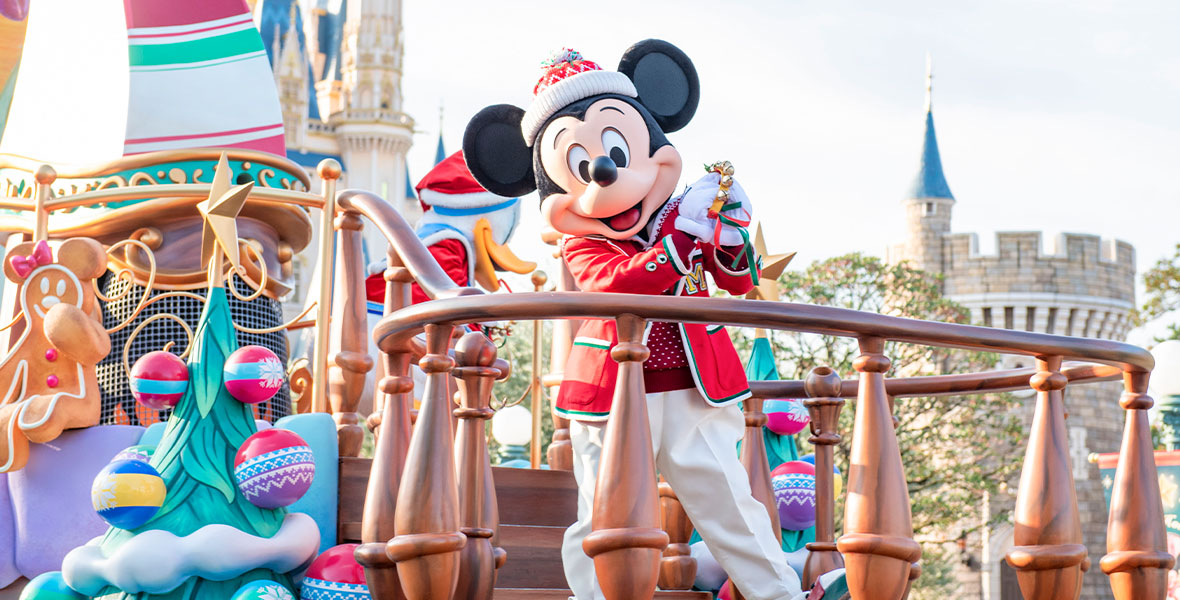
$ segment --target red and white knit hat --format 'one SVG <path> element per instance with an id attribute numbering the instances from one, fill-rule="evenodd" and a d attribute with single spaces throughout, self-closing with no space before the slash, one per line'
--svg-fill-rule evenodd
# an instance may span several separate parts
<path id="1" fill-rule="evenodd" d="M 447 157 L 422 178 L 415 188 L 424 212 L 435 206 L 447 209 L 474 209 L 491 207 L 511 201 L 514 199 L 497 195 L 485 189 L 474 179 L 466 165 L 462 149 Z"/>
<path id="2" fill-rule="evenodd" d="M 535 137 L 546 120 L 562 108 L 576 101 L 596 95 L 612 93 L 635 98 L 638 94 L 633 82 L 625 75 L 619 72 L 603 70 L 598 64 L 584 59 L 580 53 L 564 47 L 542 63 L 543 75 L 534 89 L 534 99 L 526 111 L 521 124 L 522 134 L 527 146 L 531 147 Z"/>

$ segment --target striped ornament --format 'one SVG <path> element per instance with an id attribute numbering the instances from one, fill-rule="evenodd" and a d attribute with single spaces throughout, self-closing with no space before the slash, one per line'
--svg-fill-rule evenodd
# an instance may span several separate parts
<path id="1" fill-rule="evenodd" d="M 161 2 L 157 0 L 125 0 L 130 74 L 130 89 L 124 154 L 204 147 L 237 147 L 285 155 L 284 131 L 276 87 L 263 43 L 244 0 L 202 0 L 198 2 Z"/>
<path id="2" fill-rule="evenodd" d="M 275 353 L 266 347 L 255 345 L 243 346 L 229 355 L 224 366 L 224 383 L 227 391 L 239 401 L 249 404 L 257 404 L 270 399 L 280 390 L 285 377 L 283 366 Z"/>
<path id="3" fill-rule="evenodd" d="M 261 508 L 272 509 L 288 506 L 301 498 L 310 487 L 315 475 L 314 457 L 310 448 L 302 438 L 291 431 L 273 428 L 255 433 L 243 443 L 236 455 L 234 473 L 239 489 L 248 501 Z"/>
<path id="4" fill-rule="evenodd" d="M 175 407 L 187 390 L 189 381 L 187 366 L 182 359 L 167 351 L 154 351 L 146 354 L 136 361 L 130 372 L 129 385 L 133 397 L 140 403 L 153 410 Z"/>
<path id="5" fill-rule="evenodd" d="M 147 463 L 135 460 L 119 460 L 110 463 L 99 472 L 93 483 L 91 493 L 93 507 L 101 518 L 113 527 L 124 529 L 135 529 L 147 523 L 156 513 L 164 501 L 166 494 L 165 484 L 157 471 Z"/>
<path id="6" fill-rule="evenodd" d="M 324 551 L 310 564 L 301 584 L 300 600 L 372 600 L 365 580 L 363 567 L 357 563 L 354 553 L 359 544 L 341 544 Z"/>

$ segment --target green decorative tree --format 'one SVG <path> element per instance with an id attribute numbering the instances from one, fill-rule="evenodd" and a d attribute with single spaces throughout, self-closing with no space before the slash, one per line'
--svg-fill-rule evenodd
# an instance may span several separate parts
<path id="1" fill-rule="evenodd" d="M 238 346 L 222 273 L 226 259 L 236 269 L 239 265 L 236 218 L 249 193 L 253 183 L 230 188 L 230 171 L 223 153 L 211 187 L 209 199 L 197 205 L 204 219 L 202 262 L 210 266 L 210 285 L 205 304 L 194 335 L 188 362 L 189 386 L 172 414 L 151 462 L 163 479 L 167 493 L 161 509 L 143 526 L 130 530 L 111 528 L 101 542 L 103 556 L 110 556 L 131 539 L 147 531 L 162 530 L 183 538 L 208 525 L 225 525 L 254 536 L 269 538 L 278 533 L 287 511 L 282 508 L 273 510 L 256 507 L 243 496 L 233 476 L 235 454 L 247 438 L 258 431 L 251 407 L 233 397 L 223 384 L 226 359 Z M 109 586 L 101 596 L 104 600 L 227 600 L 244 584 L 261 579 L 270 579 L 292 589 L 288 576 L 260 567 L 225 580 L 213 580 L 194 575 L 170 592 L 159 594 L 128 592 Z"/>
<path id="2" fill-rule="evenodd" d="M 1023 440 L 1017 398 L 1004 394 L 898 399 L 894 413 L 898 421 L 897 435 L 908 482 L 916 536 L 924 543 L 923 572 L 911 598 L 946 597 L 954 582 L 950 567 L 955 555 L 944 552 L 942 547 L 959 536 L 982 526 L 980 510 L 985 495 L 1000 493 L 1019 470 Z M 818 261 L 804 270 L 787 272 L 779 280 L 781 300 L 860 310 L 910 318 L 959 323 L 969 323 L 969 310 L 942 296 L 937 277 L 906 264 L 890 265 L 878 258 L 856 253 Z M 847 380 L 857 378 L 852 363 L 860 353 L 855 339 L 771 330 L 768 338 L 785 376 L 802 380 L 813 367 L 827 365 Z M 992 354 L 892 343 L 885 350 L 893 365 L 890 378 L 980 371 L 994 368 L 998 357 Z M 847 475 L 854 410 L 847 405 L 841 415 L 840 430 L 844 435 L 841 444 L 835 447 L 835 464 Z M 746 331 L 732 330 L 738 347 L 749 349 L 756 343 Z M 993 507 L 990 522 L 1006 520 L 1009 515 Z"/>
<path id="3" fill-rule="evenodd" d="M 149 530 L 164 530 L 178 536 L 188 536 L 205 525 L 224 524 L 259 537 L 271 537 L 277 532 L 286 513 L 285 509 L 261 509 L 247 501 L 233 480 L 234 457 L 242 443 L 257 430 L 251 407 L 230 395 L 223 384 L 223 371 L 226 359 L 238 346 L 224 287 L 211 289 L 195 333 L 189 364 L 190 385 L 168 421 L 164 435 L 152 459 L 152 465 L 160 472 L 167 489 L 166 498 L 158 513 L 144 526 L 134 530 L 110 529 L 102 542 L 103 552 L 109 554 L 136 535 Z M 121 593 L 112 588 L 113 599 L 160 600 L 227 599 L 244 584 L 257 579 L 270 579 L 291 587 L 288 577 L 268 570 L 257 569 L 225 581 L 213 581 L 194 577 L 171 592 L 162 595 Z"/>

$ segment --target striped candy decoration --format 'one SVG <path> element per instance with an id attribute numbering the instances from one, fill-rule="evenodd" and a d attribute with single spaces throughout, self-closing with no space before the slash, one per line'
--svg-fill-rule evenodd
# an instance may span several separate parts
<path id="1" fill-rule="evenodd" d="M 815 523 L 815 467 L 809 463 L 801 461 L 790 461 L 780 465 L 771 472 L 773 488 L 780 519 L 781 529 L 799 531 L 812 527 Z"/>
<path id="2" fill-rule="evenodd" d="M 291 431 L 273 428 L 255 433 L 243 443 L 236 455 L 234 473 L 239 489 L 248 501 L 261 508 L 273 509 L 288 506 L 301 498 L 311 486 L 315 472 L 314 458 L 311 449 L 301 437 Z"/>
<path id="3" fill-rule="evenodd" d="M 232 147 L 254 149 L 285 156 L 281 111 L 273 76 L 263 43 L 244 0 L 202 0 L 198 2 L 161 2 L 157 0 L 125 0 L 130 73 L 130 88 L 124 154 L 203 147 Z"/>
<path id="4" fill-rule="evenodd" d="M 133 397 L 143 405 L 154 410 L 174 407 L 180 401 L 188 387 L 188 367 L 178 356 L 166 351 L 154 351 L 146 354 L 137 360 L 130 373 L 129 384 Z"/>
<path id="5" fill-rule="evenodd" d="M 280 389 L 285 377 L 283 365 L 274 352 L 262 346 L 251 345 L 240 348 L 232 353 L 226 360 L 224 368 L 224 379 L 225 385 L 230 394 L 243 403 L 256 404 L 271 399 Z"/>
<path id="6" fill-rule="evenodd" d="M 147 463 L 135 460 L 119 460 L 110 463 L 99 472 L 93 483 L 91 493 L 93 506 L 100 517 L 113 527 L 124 529 L 135 529 L 147 523 L 156 513 L 164 501 L 166 494 L 165 484 L 157 471 Z"/>

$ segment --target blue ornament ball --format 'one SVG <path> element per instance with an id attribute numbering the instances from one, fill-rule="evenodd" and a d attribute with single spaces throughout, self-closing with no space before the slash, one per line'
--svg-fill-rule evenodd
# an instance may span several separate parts
<path id="1" fill-rule="evenodd" d="M 295 597 L 286 587 L 279 583 L 271 580 L 259 580 L 242 585 L 229 600 L 296 600 Z"/>
<path id="2" fill-rule="evenodd" d="M 101 518 L 113 527 L 124 529 L 135 529 L 147 523 L 156 513 L 163 504 L 166 494 L 165 484 L 158 472 L 150 464 L 136 460 L 118 460 L 110 463 L 100 471 L 94 480 L 91 491 L 93 507 Z"/>
<path id="3" fill-rule="evenodd" d="M 76 592 L 67 585 L 59 571 L 54 571 L 41 574 L 31 580 L 25 587 L 20 596 L 20 600 L 86 600 L 85 596 Z"/>

